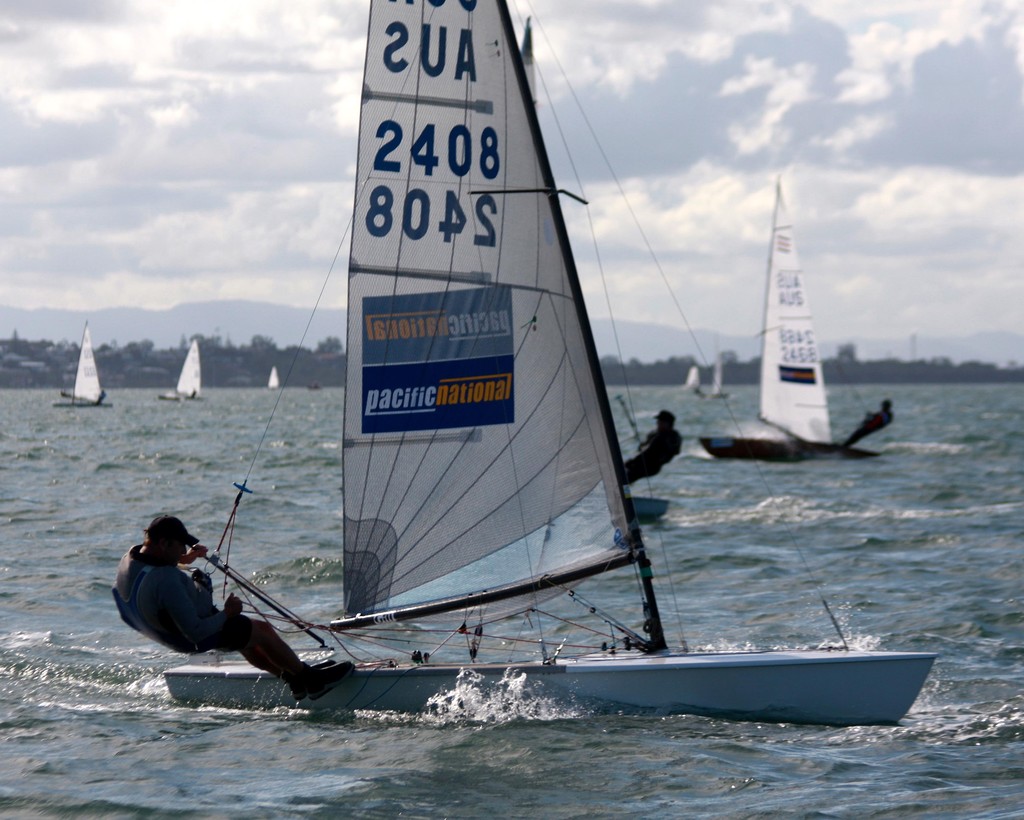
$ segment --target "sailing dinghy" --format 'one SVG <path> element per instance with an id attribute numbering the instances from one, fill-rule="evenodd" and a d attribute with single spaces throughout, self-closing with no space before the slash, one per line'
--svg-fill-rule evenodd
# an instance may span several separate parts
<path id="1" fill-rule="evenodd" d="M 792 229 L 782 197 L 781 182 L 777 182 L 769 257 L 762 340 L 759 419 L 774 429 L 770 437 L 702 437 L 701 442 L 707 452 L 716 457 L 773 460 L 796 460 L 825 457 L 862 458 L 879 455 L 874 452 L 852 447 L 845 447 L 832 441 L 829 412 L 822 365 L 814 329 L 805 276 L 800 266 Z"/>
<path id="2" fill-rule="evenodd" d="M 201 388 L 201 367 L 199 346 L 197 340 L 193 339 L 190 346 L 177 383 L 175 391 L 161 394 L 159 399 L 178 401 L 199 399 Z"/>
<path id="3" fill-rule="evenodd" d="M 60 395 L 69 401 L 55 402 L 54 407 L 108 407 L 113 405 L 102 403 L 107 394 L 101 387 L 88 325 L 86 321 L 82 339 L 74 387 L 71 392 L 61 390 Z"/>
<path id="4" fill-rule="evenodd" d="M 268 389 L 275 390 L 280 389 L 280 381 L 277 367 L 273 365 L 269 375 L 267 386 Z"/>
<path id="5" fill-rule="evenodd" d="M 343 429 L 344 609 L 328 628 L 350 650 L 362 640 L 382 642 L 408 626 L 413 643 L 392 655 L 358 662 L 355 670 L 319 699 L 298 704 L 311 709 L 418 711 L 457 686 L 464 669 L 488 687 L 511 675 L 523 677 L 530 693 L 599 709 L 692 713 L 833 724 L 897 722 L 913 704 L 936 656 L 926 653 L 837 650 L 694 653 L 668 648 L 656 601 L 652 569 L 638 525 L 554 181 L 504 0 L 372 0 L 363 92 L 348 295 L 347 375 Z M 577 582 L 614 570 L 639 587 L 640 607 L 619 619 L 599 611 L 602 632 L 584 653 L 518 633 L 537 626 L 543 601 L 561 594 L 574 607 Z M 249 707 L 294 706 L 285 683 L 248 665 L 215 657 L 169 669 L 164 676 L 173 697 L 188 702 Z M 457 645 L 457 660 L 438 660 Z M 444 622 L 446 638 L 430 632 Z"/>

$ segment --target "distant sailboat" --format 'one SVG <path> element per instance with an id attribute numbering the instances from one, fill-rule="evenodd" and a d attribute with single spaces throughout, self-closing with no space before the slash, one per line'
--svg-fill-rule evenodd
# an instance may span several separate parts
<path id="1" fill-rule="evenodd" d="M 175 391 L 162 394 L 158 398 L 165 400 L 191 400 L 200 398 L 201 384 L 201 372 L 200 353 L 197 339 L 193 339 L 180 374 Z"/>
<path id="2" fill-rule="evenodd" d="M 433 0 L 430 4 L 371 0 L 348 279 L 347 365 L 342 436 L 344 534 L 334 553 L 344 568 L 331 633 L 363 656 L 354 671 L 318 699 L 298 703 L 309 709 L 420 711 L 455 689 L 468 673 L 492 688 L 509 676 L 524 680 L 529 692 L 577 707 L 636 713 L 684 712 L 765 720 L 849 724 L 899 721 L 914 701 L 936 656 L 924 653 L 832 649 L 694 652 L 667 644 L 656 599 L 653 570 L 636 516 L 557 191 L 504 0 Z M 185 702 L 260 707 L 295 705 L 285 682 L 242 662 L 198 659 L 164 672 L 171 695 Z M 559 596 L 582 617 L 597 613 L 588 649 L 537 629 L 549 616 L 544 601 Z M 636 606 L 592 605 L 575 594 L 582 581 L 601 574 L 598 595 L 616 580 L 634 591 L 617 597 Z M 329 576 L 313 596 L 322 604 L 332 594 Z M 401 642 L 373 657 L 391 637 Z"/>
<path id="3" fill-rule="evenodd" d="M 275 390 L 280 388 L 280 382 L 278 372 L 276 366 L 272 366 L 268 380 L 267 388 L 270 389 Z"/>
<path id="4" fill-rule="evenodd" d="M 859 458 L 877 455 L 873 452 L 833 443 L 823 372 L 804 275 L 800 267 L 791 224 L 787 215 L 778 181 L 771 237 L 762 339 L 759 419 L 775 429 L 773 437 L 703 437 L 700 442 L 710 454 L 717 457 L 787 460 L 821 457 L 842 457 Z"/>
<path id="5" fill-rule="evenodd" d="M 74 388 L 71 392 L 62 390 L 60 395 L 70 401 L 64 402 L 58 402 L 53 406 L 70 407 L 91 407 L 100 406 L 107 407 L 112 405 L 102 403 L 107 393 L 101 388 L 97 367 L 95 363 L 93 348 L 87 322 L 83 334 Z"/>
<path id="6" fill-rule="evenodd" d="M 684 390 L 698 394 L 701 393 L 699 369 L 697 365 L 692 365 L 689 369 L 683 385 Z"/>
<path id="7" fill-rule="evenodd" d="M 705 395 L 709 398 L 726 398 L 727 394 L 723 392 L 723 362 L 721 353 L 718 347 L 718 342 L 716 337 L 715 361 L 713 368 L 712 383 L 710 393 Z"/>

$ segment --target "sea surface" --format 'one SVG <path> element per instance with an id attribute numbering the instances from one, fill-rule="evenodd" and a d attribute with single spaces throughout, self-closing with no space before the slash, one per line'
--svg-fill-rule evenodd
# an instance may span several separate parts
<path id="1" fill-rule="evenodd" d="M 118 560 L 156 513 L 175 512 L 209 545 L 220 539 L 240 480 L 256 491 L 242 501 L 230 563 L 305 616 L 327 619 L 340 608 L 340 390 L 286 389 L 281 396 L 266 390 L 208 390 L 200 402 L 158 402 L 155 391 L 113 390 L 110 409 L 56 409 L 51 391 L 0 391 L 0 813 L 4 816 L 401 817 L 1019 817 L 1024 806 L 1024 386 L 862 386 L 830 389 L 837 439 L 886 397 L 895 403 L 895 423 L 860 444 L 881 451 L 879 459 L 772 464 L 713 460 L 702 454 L 697 436 L 748 430 L 756 413 L 755 388 L 733 388 L 728 401 L 703 400 L 666 388 L 635 388 L 628 399 L 644 431 L 660 408 L 676 412 L 685 451 L 638 493 L 670 498 L 669 516 L 646 529 L 665 621 L 672 638 L 697 647 L 814 646 L 839 640 L 818 598 L 829 601 L 851 645 L 938 652 L 940 657 L 909 715 L 897 725 L 847 728 L 740 722 L 692 716 L 605 714 L 549 708 L 511 692 L 497 703 L 465 691 L 462 710 L 411 716 L 380 713 L 310 714 L 298 710 L 248 711 L 180 706 L 169 698 L 160 673 L 180 660 L 121 624 L 109 593 Z M 610 609 L 636 608 L 634 587 L 607 576 L 584 588 Z M 627 451 L 636 445 L 620 404 L 614 401 Z"/>

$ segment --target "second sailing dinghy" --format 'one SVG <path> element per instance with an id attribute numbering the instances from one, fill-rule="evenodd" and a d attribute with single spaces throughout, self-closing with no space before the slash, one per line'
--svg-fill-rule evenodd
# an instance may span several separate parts
<path id="1" fill-rule="evenodd" d="M 193 339 L 190 346 L 177 383 L 175 391 L 162 394 L 158 398 L 165 400 L 174 400 L 178 401 L 196 399 L 200 399 L 201 383 L 201 365 L 198 341 Z"/>
<path id="2" fill-rule="evenodd" d="M 53 406 L 62 407 L 108 407 L 112 405 L 103 403 L 106 393 L 101 387 L 88 325 L 86 321 L 83 333 L 74 387 L 70 392 L 62 390 L 60 395 L 69 400 L 65 402 L 57 402 Z"/>
<path id="3" fill-rule="evenodd" d="M 822 365 L 815 333 L 804 273 L 800 266 L 791 224 L 782 198 L 781 183 L 777 183 L 770 247 L 762 340 L 759 419 L 772 428 L 771 435 L 735 437 L 725 436 L 700 438 L 702 445 L 712 456 L 772 460 L 794 460 L 823 457 L 864 458 L 878 453 L 852 447 L 845 447 L 832 441 L 829 411 Z"/>
<path id="4" fill-rule="evenodd" d="M 372 0 L 363 91 L 349 283 L 344 438 L 344 611 L 329 627 L 350 649 L 361 638 L 383 641 L 411 624 L 414 643 L 400 658 L 363 661 L 322 698 L 299 706 L 317 709 L 422 710 L 436 696 L 455 690 L 462 669 L 471 669 L 487 687 L 512 674 L 541 696 L 605 709 L 694 713 L 835 724 L 897 722 L 914 702 L 935 656 L 921 653 L 835 650 L 696 653 L 668 648 L 655 597 L 653 573 L 636 519 L 559 201 L 504 0 Z M 640 587 L 637 611 L 621 613 L 622 622 L 602 611 L 594 650 L 581 655 L 518 635 L 541 620 L 540 602 L 570 591 L 581 579 L 615 571 Z M 164 674 L 173 697 L 192 702 L 253 707 L 294 704 L 283 682 L 242 662 L 211 660 L 170 669 Z M 457 644 L 458 660 L 437 660 Z M 446 639 L 427 632 L 444 622 Z"/>

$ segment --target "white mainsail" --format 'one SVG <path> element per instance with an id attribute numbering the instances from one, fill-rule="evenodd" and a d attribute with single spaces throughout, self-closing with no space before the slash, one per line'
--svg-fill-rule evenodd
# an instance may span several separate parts
<path id="1" fill-rule="evenodd" d="M 100 382 L 94 358 L 93 348 L 88 323 L 86 323 L 83 334 L 73 393 L 71 397 L 73 402 L 98 403 L 102 394 Z"/>
<path id="2" fill-rule="evenodd" d="M 176 392 L 179 396 L 186 398 L 197 398 L 201 389 L 201 372 L 200 353 L 197 339 L 193 339 L 190 346 L 177 383 Z"/>
<path id="3" fill-rule="evenodd" d="M 832 439 L 823 373 L 804 274 L 800 267 L 792 227 L 787 215 L 781 192 L 781 182 L 777 182 L 770 251 L 762 343 L 760 414 L 762 419 L 803 440 L 815 443 L 830 443 Z"/>
<path id="4" fill-rule="evenodd" d="M 346 613 L 350 619 L 405 608 L 459 609 L 485 592 L 488 600 L 538 586 L 546 576 L 590 573 L 628 559 L 627 519 L 607 427 L 611 414 L 595 380 L 591 342 L 558 202 L 504 3 L 450 0 L 441 4 L 373 2 L 371 10 L 360 132 L 354 225 L 351 245 L 344 452 Z"/>
<path id="5" fill-rule="evenodd" d="M 278 372 L 276 366 L 272 366 L 269 376 L 267 385 L 268 389 L 280 389 L 280 382 Z"/>

